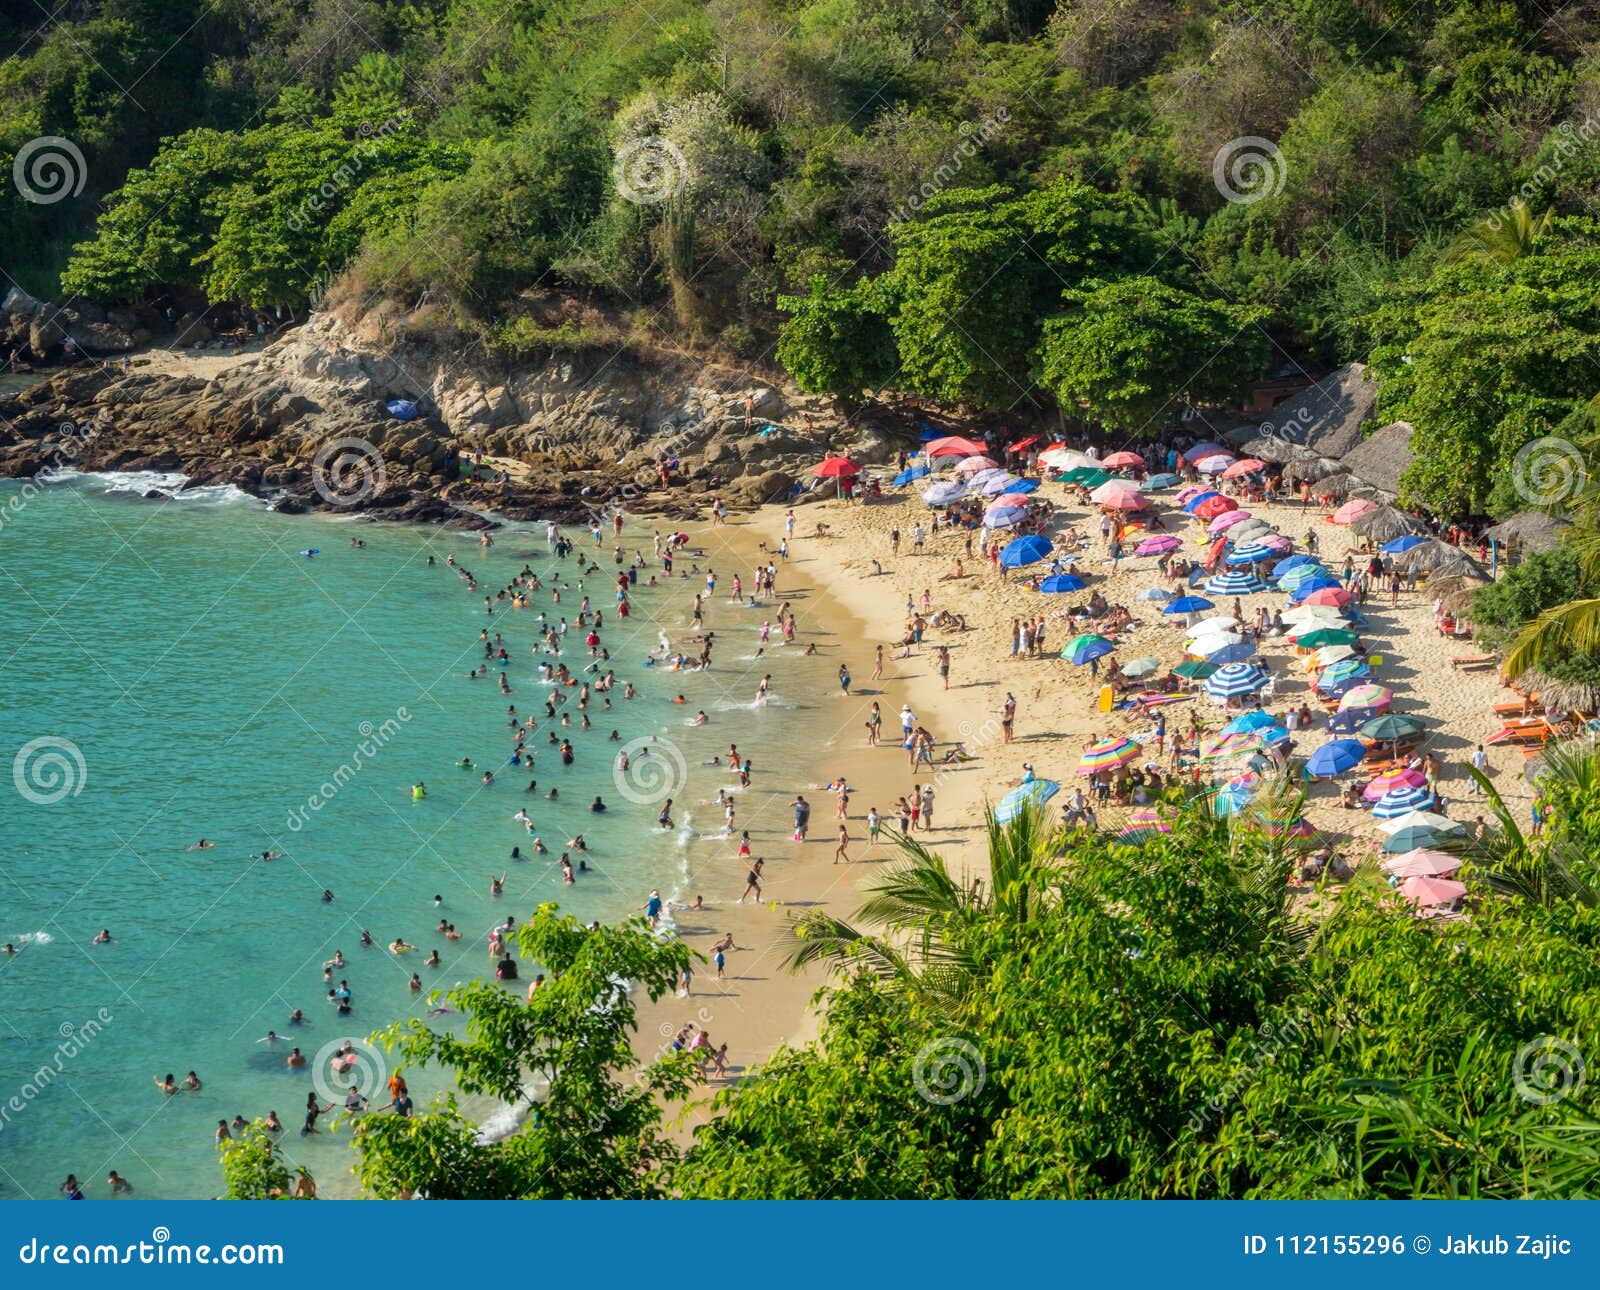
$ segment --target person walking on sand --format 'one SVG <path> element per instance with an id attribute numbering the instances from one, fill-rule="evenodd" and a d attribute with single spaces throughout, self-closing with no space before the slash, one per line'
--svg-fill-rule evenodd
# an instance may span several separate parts
<path id="1" fill-rule="evenodd" d="M 1489 760 L 1484 745 L 1479 743 L 1471 757 L 1471 767 L 1481 775 L 1487 777 L 1489 770 Z M 1479 780 L 1473 779 L 1473 795 L 1483 795 L 1484 790 Z"/>
<path id="2" fill-rule="evenodd" d="M 1014 724 L 1017 704 L 1013 694 L 1008 691 L 1002 709 L 1001 717 L 1002 721 L 1003 743 L 1008 744 L 1014 741 Z"/>
<path id="3" fill-rule="evenodd" d="M 921 789 L 921 821 L 923 831 L 928 831 L 931 827 L 935 794 L 934 784 L 930 781 Z"/>
<path id="4" fill-rule="evenodd" d="M 838 831 L 834 863 L 850 862 L 847 849 L 850 840 L 846 823 L 841 822 Z"/>
<path id="5" fill-rule="evenodd" d="M 875 681 L 882 679 L 883 674 L 884 654 L 884 648 L 880 643 L 875 650 L 875 664 L 871 679 Z"/>
<path id="6" fill-rule="evenodd" d="M 757 858 L 747 873 L 746 888 L 737 903 L 743 904 L 746 898 L 753 892 L 758 903 L 762 897 L 760 881 L 765 859 Z"/>
<path id="7" fill-rule="evenodd" d="M 945 691 L 949 691 L 950 652 L 948 646 L 940 646 L 938 650 L 937 667 Z"/>

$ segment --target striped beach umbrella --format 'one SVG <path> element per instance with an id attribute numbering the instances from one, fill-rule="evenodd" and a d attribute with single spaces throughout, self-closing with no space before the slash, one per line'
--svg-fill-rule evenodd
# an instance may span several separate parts
<path id="1" fill-rule="evenodd" d="M 1239 596 L 1264 592 L 1270 589 L 1247 571 L 1235 570 L 1213 576 L 1204 585 L 1204 590 L 1210 595 L 1232 595 Z"/>
<path id="2" fill-rule="evenodd" d="M 1237 547 L 1226 556 L 1225 563 L 1231 565 L 1251 565 L 1271 558 L 1274 553 L 1273 548 L 1257 542 L 1252 542 Z"/>
<path id="3" fill-rule="evenodd" d="M 1066 645 L 1060 653 L 1060 657 L 1067 659 L 1075 665 L 1082 665 L 1111 653 L 1117 648 L 1112 642 L 1101 636 L 1090 633 L 1077 636 Z"/>
<path id="4" fill-rule="evenodd" d="M 1024 813 L 1030 806 L 1048 801 L 1059 792 L 1060 786 L 1057 782 L 1044 779 L 1036 779 L 1026 783 L 1006 794 L 994 808 L 994 815 L 997 822 L 1002 824 L 1007 823 Z"/>
<path id="5" fill-rule="evenodd" d="M 1217 698 L 1227 698 L 1257 691 L 1266 686 L 1270 679 L 1267 673 L 1257 665 L 1249 663 L 1234 663 L 1223 666 L 1203 683 L 1206 693 Z"/>
<path id="6" fill-rule="evenodd" d="M 1142 752 L 1142 746 L 1136 741 L 1124 736 L 1113 736 L 1093 744 L 1081 754 L 1075 772 L 1082 775 L 1090 775 L 1121 766 L 1138 758 Z"/>
<path id="7" fill-rule="evenodd" d="M 1329 571 L 1320 565 L 1308 560 L 1308 562 L 1297 565 L 1277 576 L 1277 585 L 1280 590 L 1292 592 L 1305 583 L 1318 579 L 1326 579 L 1330 577 Z"/>
<path id="8" fill-rule="evenodd" d="M 1370 666 L 1360 659 L 1349 658 L 1337 662 L 1325 668 L 1319 678 L 1319 689 L 1324 682 L 1329 686 L 1335 685 L 1343 681 L 1363 679 L 1371 675 Z"/>
<path id="9" fill-rule="evenodd" d="M 1433 794 L 1426 787 L 1404 787 L 1394 789 L 1380 798 L 1374 807 L 1373 814 L 1375 819 L 1393 819 L 1431 808 L 1435 803 Z"/>

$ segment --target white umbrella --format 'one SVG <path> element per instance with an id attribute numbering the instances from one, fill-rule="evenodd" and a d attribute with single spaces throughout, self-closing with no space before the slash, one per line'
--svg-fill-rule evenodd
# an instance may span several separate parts
<path id="1" fill-rule="evenodd" d="M 1452 831 L 1461 828 L 1460 824 L 1432 811 L 1416 811 L 1395 818 L 1376 821 L 1376 827 L 1386 834 L 1393 834 L 1404 828 L 1415 826 L 1441 831 Z"/>

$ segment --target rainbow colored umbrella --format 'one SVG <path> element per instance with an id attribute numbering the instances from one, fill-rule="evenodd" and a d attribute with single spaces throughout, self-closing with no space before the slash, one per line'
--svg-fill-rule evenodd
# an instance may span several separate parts
<path id="1" fill-rule="evenodd" d="M 1077 774 L 1090 775 L 1121 766 L 1138 758 L 1143 750 L 1139 743 L 1125 736 L 1113 736 L 1092 745 L 1081 754 L 1076 769 Z"/>
<path id="2" fill-rule="evenodd" d="M 1369 802 L 1378 802 L 1390 792 L 1398 788 L 1421 787 L 1426 785 L 1426 776 L 1414 769 L 1401 767 L 1383 773 L 1373 778 L 1363 791 L 1363 798 Z"/>

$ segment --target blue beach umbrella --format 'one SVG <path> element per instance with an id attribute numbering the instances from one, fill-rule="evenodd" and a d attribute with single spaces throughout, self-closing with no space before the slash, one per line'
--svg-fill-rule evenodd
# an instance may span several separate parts
<path id="1" fill-rule="evenodd" d="M 1434 803 L 1434 795 L 1424 786 L 1409 786 L 1392 790 L 1379 799 L 1373 810 L 1373 818 L 1378 819 L 1396 819 L 1416 811 L 1430 809 Z"/>
<path id="2" fill-rule="evenodd" d="M 1027 494 L 1036 491 L 1040 486 L 1039 481 L 1032 479 L 1017 479 L 1009 483 L 1002 491 L 1006 494 Z"/>
<path id="3" fill-rule="evenodd" d="M 1323 690 L 1347 680 L 1366 678 L 1371 675 L 1370 666 L 1360 659 L 1351 658 L 1338 661 L 1323 670 L 1318 680 L 1318 689 Z"/>
<path id="4" fill-rule="evenodd" d="M 1336 580 L 1326 577 L 1312 577 L 1302 581 L 1291 590 L 1291 598 L 1297 603 L 1304 600 L 1318 590 L 1339 588 L 1340 584 Z"/>
<path id="5" fill-rule="evenodd" d="M 1268 587 L 1246 571 L 1236 570 L 1216 575 L 1203 584 L 1208 594 L 1217 595 L 1244 595 L 1267 591 Z"/>
<path id="6" fill-rule="evenodd" d="M 1204 690 L 1213 697 L 1226 698 L 1254 692 L 1266 686 L 1269 680 L 1267 673 L 1257 666 L 1249 663 L 1236 663 L 1223 666 L 1204 682 Z"/>
<path id="7" fill-rule="evenodd" d="M 1144 484 L 1144 491 L 1159 491 L 1176 486 L 1180 483 L 1181 479 L 1178 475 L 1166 472 L 1161 472 L 1150 477 Z"/>
<path id="8" fill-rule="evenodd" d="M 894 477 L 893 482 L 894 486 L 903 486 L 932 473 L 928 466 L 914 466 L 902 471 Z"/>
<path id="9" fill-rule="evenodd" d="M 1257 646 L 1251 641 L 1245 640 L 1228 644 L 1206 655 L 1207 661 L 1219 666 L 1243 662 L 1256 656 Z"/>
<path id="10" fill-rule="evenodd" d="M 1274 549 L 1257 543 L 1249 543 L 1229 553 L 1225 560 L 1227 565 L 1250 565 L 1269 559 L 1275 554 Z"/>
<path id="11" fill-rule="evenodd" d="M 945 436 L 945 431 L 929 427 L 925 427 L 920 434 L 920 441 L 925 443 Z"/>
<path id="12" fill-rule="evenodd" d="M 1329 577 L 1328 571 L 1322 566 L 1313 562 L 1299 565 L 1278 576 L 1276 584 L 1280 590 L 1293 591 L 1308 581 Z"/>
<path id="13" fill-rule="evenodd" d="M 1382 545 L 1380 549 L 1385 554 L 1402 554 L 1428 541 L 1424 537 L 1414 534 L 1407 534 L 1396 538 Z"/>
<path id="14" fill-rule="evenodd" d="M 1353 708 L 1335 713 L 1328 721 L 1328 727 L 1331 732 L 1342 735 L 1354 735 L 1368 722 L 1380 715 L 1379 710 L 1371 708 Z"/>
<path id="15" fill-rule="evenodd" d="M 1213 497 L 1222 496 L 1218 492 L 1211 490 L 1196 495 L 1183 504 L 1182 509 L 1191 516 L 1199 505 Z"/>
<path id="16" fill-rule="evenodd" d="M 1318 747 L 1307 760 L 1306 771 L 1320 777 L 1333 777 L 1361 764 L 1366 754 L 1366 748 L 1359 740 L 1346 738 L 1333 740 Z"/>
<path id="17" fill-rule="evenodd" d="M 1111 641 L 1092 633 L 1081 635 L 1073 639 L 1062 651 L 1060 656 L 1067 659 L 1078 666 L 1112 653 L 1116 647 Z"/>
<path id="18" fill-rule="evenodd" d="M 1000 553 L 1000 564 L 1007 568 L 1014 568 L 1037 562 L 1048 557 L 1053 549 L 1051 543 L 1042 536 L 1028 535 L 1010 542 Z"/>
<path id="19" fill-rule="evenodd" d="M 1169 602 L 1162 611 L 1164 615 L 1177 616 L 1190 614 L 1213 608 L 1215 603 L 1202 597 L 1190 596 L 1184 596 Z"/>
<path id="20" fill-rule="evenodd" d="M 1050 576 L 1040 581 L 1039 588 L 1041 592 L 1053 594 L 1077 591 L 1085 588 L 1087 584 L 1082 578 L 1075 574 L 1062 574 Z"/>
<path id="21" fill-rule="evenodd" d="M 1272 572 L 1273 578 L 1281 578 L 1292 570 L 1304 565 L 1316 563 L 1314 557 L 1304 553 L 1297 553 L 1280 560 L 1273 566 Z"/>
<path id="22" fill-rule="evenodd" d="M 1223 734 L 1247 733 L 1276 725 L 1275 719 L 1268 713 L 1262 710 L 1254 710 L 1236 717 L 1223 727 Z"/>
<path id="23" fill-rule="evenodd" d="M 1035 779 L 1018 787 L 1005 795 L 995 807 L 994 814 L 996 821 L 1002 824 L 1007 823 L 1023 813 L 1030 805 L 1047 801 L 1059 792 L 1059 783 L 1043 779 Z"/>
<path id="24" fill-rule="evenodd" d="M 1319 678 L 1316 688 L 1318 694 L 1327 697 L 1341 697 L 1348 691 L 1365 682 L 1362 677 L 1344 677 L 1339 679 L 1329 680 Z"/>

